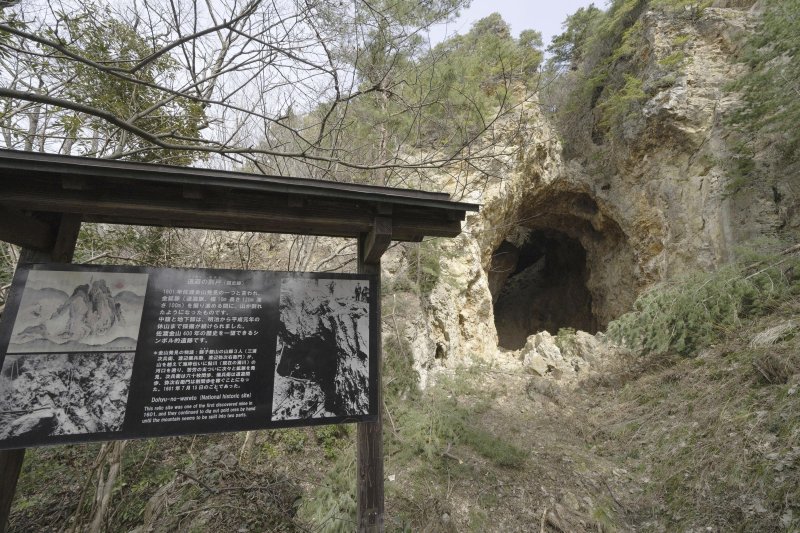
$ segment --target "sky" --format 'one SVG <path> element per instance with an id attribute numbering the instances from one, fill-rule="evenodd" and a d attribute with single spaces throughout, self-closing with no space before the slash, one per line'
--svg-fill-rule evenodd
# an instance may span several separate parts
<path id="1" fill-rule="evenodd" d="M 522 30 L 531 29 L 537 30 L 542 33 L 545 46 L 548 45 L 553 36 L 562 33 L 561 25 L 566 18 L 580 8 L 593 3 L 598 7 L 605 8 L 605 0 L 545 0 L 473 0 L 470 7 L 462 12 L 460 16 L 455 22 L 437 27 L 432 29 L 430 35 L 433 43 L 438 43 L 446 37 L 455 33 L 463 34 L 469 31 L 472 25 L 477 21 L 495 12 L 500 13 L 504 20 L 510 24 L 513 36 L 517 37 Z"/>

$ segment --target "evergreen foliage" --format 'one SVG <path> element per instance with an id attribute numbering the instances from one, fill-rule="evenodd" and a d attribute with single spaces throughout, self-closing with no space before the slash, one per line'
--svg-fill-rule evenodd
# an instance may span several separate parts
<path id="1" fill-rule="evenodd" d="M 384 337 L 383 348 L 383 365 L 384 385 L 383 389 L 386 401 L 390 403 L 417 397 L 419 392 L 418 385 L 420 376 L 413 366 L 413 348 L 405 339 L 395 334 L 389 334 Z"/>
<path id="2" fill-rule="evenodd" d="M 356 521 L 356 479 L 354 462 L 355 452 L 353 448 L 349 447 L 342 452 L 326 475 L 324 481 L 313 490 L 310 496 L 301 500 L 298 510 L 298 517 L 306 523 L 316 524 L 314 531 L 322 533 L 346 533 L 354 530 Z"/>
<path id="3" fill-rule="evenodd" d="M 600 125 L 609 128 L 620 123 L 624 117 L 630 113 L 639 104 L 645 100 L 647 96 L 643 89 L 643 81 L 636 76 L 628 74 L 624 74 L 624 85 L 600 104 L 598 105 L 601 115 Z"/>
<path id="4" fill-rule="evenodd" d="M 549 91 L 550 108 L 555 111 L 555 119 L 564 140 L 565 153 L 569 158 L 590 156 L 595 146 L 621 139 L 622 127 L 628 117 L 634 116 L 648 96 L 643 81 L 637 73 L 649 60 L 643 53 L 645 43 L 641 16 L 647 9 L 680 13 L 692 20 L 696 19 L 711 2 L 707 0 L 702 2 L 683 0 L 612 0 L 604 12 L 592 4 L 577 11 L 565 21 L 562 34 L 555 36 L 548 50 L 551 55 L 547 65 L 550 75 L 555 77 L 555 89 Z M 667 80 L 686 63 L 686 55 L 682 49 L 687 40 L 679 40 L 673 44 L 675 51 L 659 63 Z"/>
<path id="5" fill-rule="evenodd" d="M 427 56 L 421 60 L 430 76 L 422 85 L 437 87 L 440 92 L 437 104 L 428 110 L 431 123 L 420 139 L 421 144 L 432 141 L 445 144 L 464 141 L 474 137 L 479 129 L 483 127 L 494 109 L 506 107 L 519 103 L 513 92 L 517 86 L 535 86 L 538 69 L 542 59 L 540 32 L 528 30 L 522 32 L 519 39 L 514 39 L 507 24 L 497 12 L 478 21 L 467 34 L 454 36 L 439 45 Z M 454 136 L 453 123 L 458 133 Z"/>
<path id="6" fill-rule="evenodd" d="M 203 106 L 185 97 L 174 95 L 166 101 L 162 92 L 156 89 L 159 79 L 174 79 L 180 68 L 177 61 L 169 54 L 164 54 L 146 63 L 131 77 L 126 78 L 110 73 L 118 73 L 153 55 L 153 45 L 135 25 L 128 24 L 114 15 L 108 5 L 87 0 L 81 9 L 72 11 L 63 6 L 52 11 L 54 25 L 38 28 L 17 13 L 0 11 L 0 21 L 16 29 L 34 33 L 40 31 L 42 38 L 59 43 L 64 47 L 65 52 L 49 56 L 47 46 L 40 44 L 27 55 L 19 53 L 17 68 L 37 78 L 39 92 L 49 83 L 53 83 L 53 96 L 101 110 L 123 120 L 128 120 L 136 127 L 155 135 L 167 134 L 187 138 L 197 137 L 206 124 L 207 118 Z M 39 109 L 32 113 L 28 123 L 21 122 L 19 109 L 7 98 L 0 111 L 0 127 L 7 132 L 4 139 L 7 148 L 34 149 L 28 128 L 41 128 L 35 140 L 41 151 L 56 151 L 67 154 L 118 157 L 124 153 L 129 160 L 187 165 L 198 159 L 198 155 L 174 150 L 158 149 L 98 117 L 68 109 Z M 4 81 L 14 89 L 25 85 L 8 65 L 4 65 Z M 9 53 L 18 43 L 10 43 L 2 54 L 14 58 Z M 9 34 L 1 32 L 0 42 L 13 40 Z M 72 60 L 71 55 L 86 58 L 83 62 Z M 106 70 L 99 70 L 94 65 L 102 65 Z"/>
<path id="7" fill-rule="evenodd" d="M 104 73 L 98 73 L 96 69 L 84 63 L 73 63 L 62 60 L 48 66 L 61 72 L 61 76 L 73 76 L 72 82 L 66 87 L 65 97 L 105 110 L 119 117 L 134 117 L 134 125 L 155 134 L 168 133 L 188 137 L 197 136 L 205 118 L 202 106 L 185 98 L 175 97 L 170 104 L 160 106 L 157 111 L 147 111 L 163 98 L 159 91 Z M 112 68 L 125 68 L 152 54 L 151 44 L 133 27 L 114 17 L 107 6 L 93 5 L 86 12 L 70 13 L 58 13 L 59 22 L 65 27 L 70 38 L 68 47 L 71 51 Z M 129 160 L 187 165 L 195 160 L 196 156 L 178 151 L 145 149 L 147 145 L 140 138 L 120 133 L 99 119 L 72 112 L 66 112 L 59 117 L 67 133 L 86 149 L 86 142 L 78 136 L 82 128 L 103 132 L 103 137 L 111 139 L 117 136 L 117 152 L 130 151 Z M 158 77 L 174 75 L 178 68 L 177 63 L 167 54 L 141 68 L 137 78 L 144 83 L 155 84 Z M 60 38 L 51 29 L 43 33 L 54 40 Z"/>
<path id="8" fill-rule="evenodd" d="M 579 62 L 583 59 L 587 52 L 586 48 L 597 20 L 603 13 L 592 3 L 587 7 L 583 7 L 568 17 L 562 26 L 564 33 L 555 36 L 547 50 L 551 55 L 550 64 L 562 68 L 576 69 Z"/>
<path id="9" fill-rule="evenodd" d="M 742 58 L 749 68 L 748 73 L 731 85 L 732 89 L 740 91 L 743 97 L 743 105 L 731 118 L 730 123 L 741 129 L 744 133 L 734 147 L 734 176 L 738 178 L 736 185 L 742 185 L 755 179 L 769 179 L 770 172 L 759 172 L 753 161 L 758 141 L 767 139 L 775 143 L 779 154 L 779 165 L 784 166 L 794 164 L 800 160 L 800 130 L 796 127 L 800 120 L 800 33 L 800 0 L 767 0 L 757 30 L 750 34 Z"/>
<path id="10" fill-rule="evenodd" d="M 407 258 L 409 271 L 409 278 L 416 287 L 419 295 L 428 295 L 436 285 L 441 275 L 440 252 L 439 248 L 435 246 L 434 241 L 425 241 L 417 245 L 410 247 Z"/>
<path id="11" fill-rule="evenodd" d="M 527 453 L 503 439 L 479 422 L 481 414 L 488 410 L 490 403 L 484 402 L 474 405 L 465 405 L 460 399 L 476 394 L 480 387 L 480 376 L 478 372 L 463 369 L 450 378 L 444 378 L 414 401 L 394 404 L 392 411 L 400 432 L 388 436 L 387 448 L 390 454 L 398 454 L 398 460 L 409 461 L 414 457 L 420 457 L 437 465 L 451 459 L 443 457 L 443 453 L 454 446 L 467 446 L 499 467 L 519 467 L 526 461 Z"/>
<path id="12" fill-rule="evenodd" d="M 372 29 L 364 36 L 356 36 L 364 41 L 362 46 L 344 43 L 337 52 L 354 70 L 353 83 L 357 96 L 345 105 L 334 99 L 324 100 L 303 115 L 289 114 L 281 122 L 306 137 L 317 137 L 324 148 L 366 166 L 378 161 L 387 163 L 386 169 L 347 169 L 347 173 L 338 173 L 335 165 L 320 166 L 280 161 L 280 173 L 383 185 L 425 187 L 409 180 L 409 174 L 422 175 L 388 164 L 392 160 L 414 160 L 413 151 L 418 150 L 429 158 L 457 159 L 502 116 L 530 97 L 537 88 L 539 67 L 543 58 L 541 33 L 531 30 L 522 31 L 517 40 L 512 36 L 508 25 L 497 12 L 477 22 L 468 33 L 451 37 L 431 49 L 426 48 L 419 29 L 454 14 L 463 1 L 440 0 L 420 6 L 412 2 L 386 3 L 386 10 L 376 9 L 365 16 L 365 26 Z M 297 151 L 307 150 L 310 146 L 294 134 L 278 130 L 270 135 L 266 143 Z M 323 15 L 329 25 L 335 26 L 335 8 Z M 269 168 L 279 162 L 268 157 L 260 162 L 260 168 Z"/>
<path id="13" fill-rule="evenodd" d="M 410 37 L 409 45 L 399 50 L 387 30 L 377 29 L 366 52 L 356 59 L 359 90 L 371 95 L 353 102 L 345 109 L 338 108 L 334 111 L 329 103 L 322 104 L 303 120 L 309 124 L 320 123 L 320 118 L 334 112 L 331 121 L 346 120 L 346 126 L 331 143 L 336 142 L 362 157 L 364 161 L 388 158 L 410 148 L 432 153 L 451 151 L 471 145 L 500 115 L 513 109 L 535 92 L 539 81 L 538 72 L 543 58 L 541 33 L 531 30 L 521 31 L 519 38 L 512 37 L 509 25 L 496 13 L 478 21 L 468 33 L 448 38 L 426 52 Z M 406 183 L 389 171 L 378 173 L 381 183 L 401 186 Z M 350 179 L 357 181 L 374 181 L 374 173 L 351 173 Z"/>
<path id="14" fill-rule="evenodd" d="M 640 80 L 633 79 L 630 66 L 641 47 L 642 39 L 639 16 L 648 4 L 648 0 L 613 0 L 606 11 L 601 11 L 592 5 L 575 13 L 564 24 L 565 32 L 555 37 L 549 51 L 553 54 L 549 63 L 549 69 L 559 71 L 568 65 L 571 71 L 559 81 L 569 88 L 553 105 L 556 109 L 556 122 L 565 142 L 565 153 L 569 158 L 588 154 L 586 148 L 591 147 L 594 141 L 600 141 L 611 130 L 615 129 L 643 98 Z"/>
<path id="15" fill-rule="evenodd" d="M 611 338 L 643 353 L 661 354 L 671 352 L 687 356 L 715 342 L 727 332 L 739 325 L 742 319 L 762 315 L 769 312 L 782 302 L 800 295 L 800 259 L 793 257 L 770 256 L 754 262 L 744 261 L 710 272 L 696 273 L 670 284 L 659 285 L 636 299 L 634 310 L 609 324 L 608 333 Z"/>

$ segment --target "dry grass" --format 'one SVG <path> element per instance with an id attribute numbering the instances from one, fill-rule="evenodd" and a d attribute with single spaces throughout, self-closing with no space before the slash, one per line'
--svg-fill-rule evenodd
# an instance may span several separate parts
<path id="1" fill-rule="evenodd" d="M 749 323 L 697 357 L 635 360 L 631 368 L 605 377 L 606 382 L 587 385 L 606 399 L 592 411 L 598 432 L 593 439 L 601 452 L 630 467 L 646 488 L 637 512 L 640 523 L 660 523 L 679 530 L 751 531 L 760 532 L 795 530 L 800 526 L 800 424 L 800 339 L 790 335 L 777 336 L 772 343 L 753 347 L 750 340 L 800 313 L 800 302 L 788 302 L 775 313 Z"/>

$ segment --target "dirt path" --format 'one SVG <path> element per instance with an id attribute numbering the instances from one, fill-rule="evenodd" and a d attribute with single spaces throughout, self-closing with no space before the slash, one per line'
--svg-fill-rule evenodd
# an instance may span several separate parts
<path id="1" fill-rule="evenodd" d="M 463 444 L 447 451 L 454 469 L 469 468 L 473 475 L 460 478 L 455 473 L 446 494 L 453 509 L 453 516 L 443 516 L 443 524 L 430 526 L 430 531 L 451 530 L 446 524 L 452 520 L 456 531 L 534 531 L 538 532 L 631 531 L 636 529 L 628 518 L 636 514 L 637 498 L 643 490 L 626 467 L 600 455 L 592 442 L 596 433 L 594 425 L 586 414 L 593 401 L 592 395 L 582 390 L 569 390 L 556 382 L 518 372 L 482 371 L 473 380 L 480 385 L 475 394 L 458 398 L 469 406 L 481 405 L 475 424 L 526 453 L 526 460 L 515 468 L 499 466 Z"/>

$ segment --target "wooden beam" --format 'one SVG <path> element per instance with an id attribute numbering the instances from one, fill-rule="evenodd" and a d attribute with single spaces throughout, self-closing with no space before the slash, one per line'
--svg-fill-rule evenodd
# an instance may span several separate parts
<path id="1" fill-rule="evenodd" d="M 16 209 L 34 212 L 69 213 L 82 215 L 84 221 L 266 232 L 323 235 L 355 238 L 371 229 L 375 216 L 391 216 L 393 220 L 393 239 L 415 241 L 424 236 L 451 237 L 460 233 L 460 221 L 467 211 L 478 209 L 476 205 L 449 201 L 447 195 L 423 192 L 283 178 L 265 179 L 257 176 L 222 173 L 212 179 L 199 179 L 200 169 L 171 168 L 163 175 L 153 167 L 136 167 L 136 176 L 128 176 L 129 164 L 113 169 L 121 174 L 95 175 L 95 163 L 82 160 L 25 156 L 24 161 L 32 166 L 25 173 L 3 168 L 21 156 L 15 153 L 13 161 L 5 161 L 0 149 L 0 202 Z"/>
<path id="2" fill-rule="evenodd" d="M 72 190 L 83 191 L 90 190 L 91 188 L 90 184 L 85 176 L 64 176 L 62 179 L 62 188 L 66 190 Z"/>
<path id="3" fill-rule="evenodd" d="M 381 305 L 378 301 L 376 323 L 378 327 L 376 354 L 377 358 L 377 377 L 375 381 L 378 385 L 377 398 L 378 419 L 374 422 L 359 423 L 357 427 L 357 532 L 362 533 L 384 533 L 384 477 L 383 434 L 382 370 L 382 342 L 380 309 Z M 367 235 L 359 237 L 358 273 L 378 274 L 378 286 L 375 294 L 380 296 L 380 254 L 373 263 L 367 263 L 365 254 Z"/>
<path id="4" fill-rule="evenodd" d="M 302 198 L 295 195 L 289 195 L 287 201 L 287 206 L 294 208 L 303 208 L 305 205 L 305 200 Z"/>
<path id="5" fill-rule="evenodd" d="M 200 199 L 185 199 L 182 188 L 177 194 L 157 188 L 124 194 L 117 190 L 84 192 L 66 191 L 39 191 L 32 188 L 24 189 L 19 187 L 1 192 L 5 203 L 12 203 L 19 208 L 41 211 L 80 214 L 84 221 L 231 230 L 355 237 L 372 229 L 375 219 L 369 205 L 347 204 L 318 200 L 313 203 L 307 202 L 301 207 L 288 207 L 288 197 L 276 198 L 260 197 L 256 194 L 244 195 L 231 193 Z M 461 230 L 461 223 L 422 209 L 396 208 L 392 215 L 392 234 L 394 240 L 417 240 L 423 236 L 450 237 L 458 235 Z"/>
<path id="6" fill-rule="evenodd" d="M 298 208 L 276 205 L 254 195 L 221 195 L 205 200 L 184 198 L 181 190 L 179 196 L 169 196 L 155 188 L 153 191 L 124 194 L 75 194 L 71 191 L 63 191 L 56 196 L 49 191 L 19 190 L 2 192 L 4 200 L 21 207 L 34 206 L 36 210 L 65 213 L 83 214 L 85 221 L 98 217 L 135 224 L 147 221 L 165 221 L 159 225 L 216 229 L 227 229 L 231 223 L 251 225 L 255 231 L 265 231 L 308 234 L 315 230 L 319 234 L 347 235 L 354 238 L 361 233 L 369 231 L 373 221 L 372 216 L 353 205 L 332 206 L 326 205 L 316 205 Z"/>
<path id="7" fill-rule="evenodd" d="M 432 221 L 416 220 L 409 218 L 400 218 L 394 215 L 393 235 L 414 236 L 407 239 L 394 239 L 397 240 L 411 240 L 416 241 L 420 237 L 424 236 L 435 237 L 457 237 L 462 231 L 460 221 Z"/>
<path id="8" fill-rule="evenodd" d="M 48 258 L 47 261 L 59 263 L 71 263 L 75 250 L 82 222 L 80 215 L 72 214 L 62 214 L 58 227 L 56 239 Z"/>
<path id="9" fill-rule="evenodd" d="M 404 205 L 430 208 L 434 210 L 477 210 L 477 205 L 451 201 L 448 194 L 422 191 L 280 176 L 268 176 L 237 172 L 128 162 L 96 158 L 74 157 L 34 153 L 0 149 L 0 192 L 4 182 L 10 179 L 21 179 L 29 183 L 32 179 L 52 180 L 70 176 L 88 178 L 89 186 L 101 186 L 113 180 L 127 191 L 137 190 L 143 185 L 156 183 L 171 186 L 178 184 L 217 188 L 212 194 L 232 189 L 271 194 L 297 194 L 307 198 L 312 197 L 361 202 L 384 202 L 397 206 Z"/>
<path id="10" fill-rule="evenodd" d="M 183 198 L 193 200 L 201 200 L 205 198 L 205 195 L 202 190 L 196 187 L 184 186 L 182 192 Z"/>
<path id="11" fill-rule="evenodd" d="M 391 243 L 392 237 L 392 219 L 389 217 L 382 217 L 380 216 L 375 218 L 374 224 L 371 230 L 367 235 L 363 242 L 364 249 L 363 252 L 363 263 L 372 265 L 380 262 L 380 259 Z"/>
<path id="12" fill-rule="evenodd" d="M 0 240 L 26 248 L 42 251 L 51 249 L 56 239 L 55 230 L 51 225 L 16 209 L 0 204 Z"/>
<path id="13" fill-rule="evenodd" d="M 49 250 L 44 251 L 27 248 L 23 248 L 20 253 L 19 264 L 25 264 L 43 262 L 60 262 L 67 263 L 71 262 L 74 252 L 81 221 L 79 216 L 71 215 L 62 215 L 57 226 L 56 235 Z M 6 533 L 12 504 L 18 480 L 24 460 L 25 449 L 16 449 L 0 451 L 0 533 Z M 20 287 L 12 287 L 12 291 L 20 290 Z M 5 316 L 1 316 L 0 320 L 6 320 Z"/>

